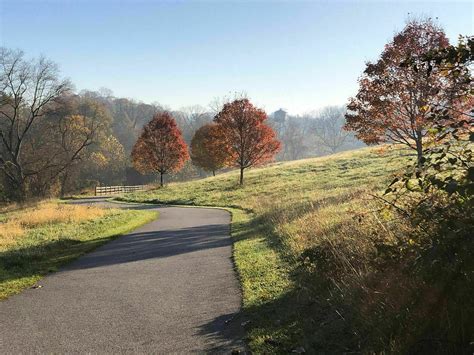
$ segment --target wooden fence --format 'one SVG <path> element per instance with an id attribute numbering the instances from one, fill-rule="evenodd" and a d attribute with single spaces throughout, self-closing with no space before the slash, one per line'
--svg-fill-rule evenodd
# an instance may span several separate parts
<path id="1" fill-rule="evenodd" d="M 146 185 L 135 185 L 133 186 L 97 186 L 95 189 L 95 194 L 96 196 L 112 194 L 123 193 L 138 191 L 142 191 L 146 189 Z"/>

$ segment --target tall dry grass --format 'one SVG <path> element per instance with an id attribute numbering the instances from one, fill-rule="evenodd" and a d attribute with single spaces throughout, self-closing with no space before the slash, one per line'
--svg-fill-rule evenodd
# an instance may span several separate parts
<path id="1" fill-rule="evenodd" d="M 48 202 L 41 202 L 33 206 L 5 214 L 4 218 L 0 223 L 0 248 L 10 246 L 15 243 L 31 229 L 47 225 L 66 223 L 89 221 L 103 216 L 108 213 L 108 210 L 90 206 L 78 205 L 70 205 L 47 201 Z"/>
<path id="2" fill-rule="evenodd" d="M 76 222 L 85 221 L 101 217 L 107 212 L 105 209 L 89 206 L 81 205 L 71 205 L 47 202 L 39 204 L 38 207 L 34 208 L 26 213 L 21 213 L 15 216 L 13 219 L 19 222 L 23 226 L 31 228 L 47 224 L 70 222 Z"/>
<path id="3" fill-rule="evenodd" d="M 15 243 L 18 238 L 24 235 L 25 230 L 18 221 L 7 221 L 0 224 L 0 249 Z"/>

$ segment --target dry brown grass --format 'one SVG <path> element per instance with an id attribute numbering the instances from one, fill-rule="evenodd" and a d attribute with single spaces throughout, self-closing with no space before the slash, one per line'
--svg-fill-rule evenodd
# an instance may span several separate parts
<path id="1" fill-rule="evenodd" d="M 11 244 L 15 243 L 16 239 L 24 235 L 25 230 L 18 221 L 13 220 L 8 222 L 0 223 L 0 249 Z"/>
<path id="2" fill-rule="evenodd" d="M 91 220 L 102 217 L 108 213 L 108 210 L 90 206 L 61 204 L 56 202 L 47 201 L 38 203 L 37 204 L 20 210 L 14 208 L 15 212 L 6 213 L 5 218 L 0 223 L 0 248 L 2 248 L 15 243 L 17 240 L 25 235 L 29 229 L 51 224 L 68 223 L 76 223 Z M 10 205 L 10 211 L 12 210 Z"/>
<path id="3" fill-rule="evenodd" d="M 47 202 L 48 203 L 42 203 L 28 211 L 28 213 L 21 213 L 16 215 L 13 219 L 19 222 L 21 225 L 29 228 L 47 224 L 57 223 L 86 221 L 104 216 L 107 211 L 103 209 L 95 207 L 79 205 L 70 205 Z"/>
<path id="4" fill-rule="evenodd" d="M 5 298 L 35 284 L 41 277 L 59 269 L 63 265 L 119 235 L 129 232 L 146 223 L 155 219 L 157 215 L 155 211 L 147 211 L 112 209 L 101 209 L 79 205 L 67 205 L 51 200 L 43 202 L 39 202 L 26 208 L 11 210 L 7 213 L 0 213 L 0 301 Z"/>

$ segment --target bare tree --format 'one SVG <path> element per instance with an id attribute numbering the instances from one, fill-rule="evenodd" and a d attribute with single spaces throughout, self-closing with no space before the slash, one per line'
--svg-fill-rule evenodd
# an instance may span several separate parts
<path id="1" fill-rule="evenodd" d="M 282 160 L 293 160 L 300 159 L 304 157 L 309 148 L 308 140 L 309 132 L 308 120 L 304 117 L 288 116 L 279 132 L 279 138 L 284 146 L 280 155 Z"/>
<path id="2" fill-rule="evenodd" d="M 32 129 L 40 118 L 55 107 L 55 101 L 62 95 L 69 91 L 71 86 L 68 80 L 59 80 L 57 65 L 42 57 L 35 61 L 25 61 L 23 52 L 1 48 L 0 49 L 0 168 L 13 189 L 18 192 L 18 196 L 23 197 L 25 192 L 25 179 L 30 175 L 35 173 L 25 169 L 23 158 L 25 143 Z"/>
<path id="3" fill-rule="evenodd" d="M 173 113 L 176 118 L 177 123 L 182 132 L 183 137 L 187 144 L 191 144 L 190 143 L 195 132 L 201 127 L 211 122 L 213 117 L 211 113 L 207 111 L 204 107 L 197 105 L 182 108 L 178 111 Z"/>
<path id="4" fill-rule="evenodd" d="M 223 108 L 225 104 L 230 103 L 236 100 L 245 99 L 250 99 L 245 91 L 236 91 L 234 92 L 230 92 L 226 95 L 221 97 L 215 97 L 208 105 L 211 113 L 214 118 Z"/>
<path id="5" fill-rule="evenodd" d="M 313 131 L 318 140 L 318 143 L 322 145 L 332 153 L 334 153 L 341 149 L 348 139 L 350 135 L 350 133 L 344 130 L 343 127 L 345 123 L 345 116 L 346 108 L 343 106 L 327 106 L 318 113 L 314 122 L 314 127 Z"/>

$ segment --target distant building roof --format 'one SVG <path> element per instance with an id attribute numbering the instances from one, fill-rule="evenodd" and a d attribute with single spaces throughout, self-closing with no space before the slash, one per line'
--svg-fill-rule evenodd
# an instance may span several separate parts
<path id="1" fill-rule="evenodd" d="M 275 111 L 273 115 L 275 120 L 278 121 L 285 121 L 287 113 L 286 111 L 280 108 L 279 110 Z"/>

